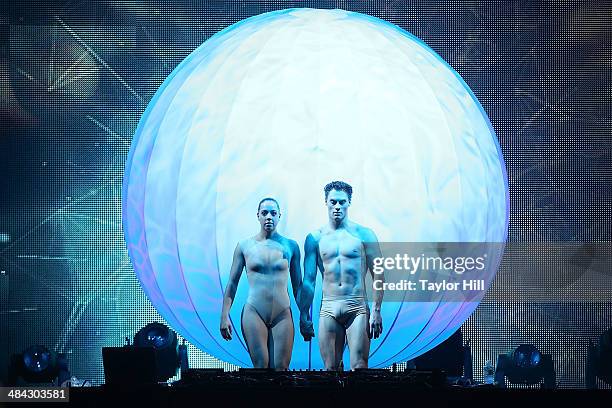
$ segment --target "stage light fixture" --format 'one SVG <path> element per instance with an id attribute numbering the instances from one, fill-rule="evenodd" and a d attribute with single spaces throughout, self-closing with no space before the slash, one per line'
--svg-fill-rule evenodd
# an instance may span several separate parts
<path id="1" fill-rule="evenodd" d="M 154 322 L 147 325 L 136 333 L 134 340 L 134 347 L 153 347 L 155 350 L 155 355 L 157 370 L 157 377 L 158 381 L 165 381 L 174 376 L 181 365 L 181 354 L 186 352 L 186 345 L 179 346 L 176 333 L 165 325 L 157 322 Z"/>
<path id="2" fill-rule="evenodd" d="M 551 389 L 556 387 L 556 375 L 551 355 L 547 354 L 542 354 L 534 345 L 528 344 L 522 344 L 517 347 L 507 354 L 501 354 L 498 356 L 495 373 L 495 382 L 500 388 L 505 388 L 505 377 L 511 384 L 523 384 L 527 385 L 542 384 L 543 388 Z"/>
<path id="3" fill-rule="evenodd" d="M 521 368 L 530 369 L 534 368 L 538 366 L 542 360 L 542 355 L 538 349 L 534 345 L 524 344 L 516 348 L 512 353 L 512 360 L 515 366 Z"/>
<path id="4" fill-rule="evenodd" d="M 184 343 L 179 346 L 177 335 L 172 329 L 161 323 L 153 322 L 140 329 L 134 337 L 133 345 L 129 345 L 129 340 L 126 336 L 126 345 L 122 347 L 103 347 L 103 356 L 106 384 L 113 385 L 145 384 L 166 381 L 176 375 L 180 366 L 182 372 L 188 369 L 187 347 Z"/>
<path id="5" fill-rule="evenodd" d="M 59 385 L 70 378 L 67 360 L 65 354 L 58 354 L 41 345 L 33 345 L 24 350 L 22 353 L 13 355 L 10 362 L 9 369 L 9 377 L 8 381 L 9 385 L 20 385 L 40 383 L 52 383 L 55 385 Z"/>
<path id="6" fill-rule="evenodd" d="M 597 389 L 596 377 L 597 378 L 609 385 L 612 385 L 612 326 L 602 333 L 599 338 L 599 343 L 597 347 L 590 340 L 589 342 L 586 365 L 585 380 L 585 385 L 587 389 Z"/>
<path id="7" fill-rule="evenodd" d="M 146 325 L 145 327 L 138 331 L 134 338 L 134 346 L 151 346 L 159 350 L 174 348 L 176 348 L 178 344 L 176 333 L 163 324 L 156 322 Z"/>

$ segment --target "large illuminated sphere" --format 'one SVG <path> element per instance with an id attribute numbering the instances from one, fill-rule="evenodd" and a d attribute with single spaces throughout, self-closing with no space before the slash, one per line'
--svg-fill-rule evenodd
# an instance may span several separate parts
<path id="1" fill-rule="evenodd" d="M 282 216 L 278 232 L 303 244 L 306 234 L 328 222 L 322 187 L 331 180 L 345 180 L 355 188 L 349 218 L 374 230 L 381 242 L 505 241 L 509 211 L 506 175 L 500 150 L 487 116 L 461 77 L 421 41 L 394 25 L 366 15 L 338 10 L 291 9 L 268 13 L 241 21 L 216 34 L 195 50 L 167 78 L 150 103 L 137 128 L 126 167 L 123 194 L 125 236 L 134 268 L 148 297 L 170 325 L 193 344 L 221 360 L 247 367 L 251 364 L 241 331 L 240 316 L 249 288 L 244 272 L 230 314 L 236 334 L 229 343 L 221 338 L 219 325 L 223 294 L 237 242 L 258 233 L 257 204 L 265 196 L 275 197 L 280 203 Z M 461 303 L 383 303 L 382 313 L 385 329 L 383 336 L 371 343 L 370 367 L 385 366 L 420 355 L 449 337 L 473 311 L 479 302 Z M 299 334 L 297 322 L 299 314 L 291 294 L 296 332 L 291 368 L 322 368 L 317 335 L 310 350 Z M 319 274 L 313 310 L 316 331 L 322 288 Z"/>

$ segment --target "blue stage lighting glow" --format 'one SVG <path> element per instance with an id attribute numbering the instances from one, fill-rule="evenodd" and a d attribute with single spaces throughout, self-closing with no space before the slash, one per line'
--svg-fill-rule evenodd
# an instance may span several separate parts
<path id="1" fill-rule="evenodd" d="M 126 167 L 123 191 L 123 221 L 127 244 L 136 274 L 149 298 L 169 324 L 189 341 L 214 357 L 241 366 L 251 366 L 241 331 L 240 316 L 249 286 L 243 274 L 230 315 L 236 335 L 227 343 L 218 332 L 222 300 L 236 242 L 257 233 L 256 207 L 261 197 L 272 196 L 279 200 L 282 216 L 278 230 L 283 235 L 303 243 L 307 233 L 327 222 L 322 186 L 332 180 L 345 180 L 355 188 L 350 218 L 373 229 L 381 242 L 504 242 L 506 237 L 509 211 L 507 177 L 499 145 L 485 112 L 459 75 L 419 39 L 390 23 L 362 14 L 337 10 L 290 9 L 259 15 L 230 26 L 203 43 L 172 72 L 151 101 L 136 130 Z M 478 303 L 388 303 L 383 303 L 382 313 L 386 331 L 371 344 L 370 367 L 382 367 L 418 356 L 448 338 L 474 310 Z M 297 334 L 291 364 L 291 368 L 322 368 L 316 336 L 311 349 Z M 314 325 L 317 329 L 322 285 L 319 276 L 313 310 Z M 298 310 L 293 303 L 293 315 L 297 324 Z"/>

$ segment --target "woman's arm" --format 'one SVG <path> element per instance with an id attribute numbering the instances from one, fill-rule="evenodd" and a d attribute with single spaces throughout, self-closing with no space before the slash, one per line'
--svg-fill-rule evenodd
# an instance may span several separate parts
<path id="1" fill-rule="evenodd" d="M 233 302 L 241 275 L 246 263 L 240 244 L 238 244 L 235 249 L 228 283 L 224 293 L 220 327 L 220 331 L 223 338 L 230 341 L 232 337 L 232 330 L 229 318 L 229 312 Z"/>

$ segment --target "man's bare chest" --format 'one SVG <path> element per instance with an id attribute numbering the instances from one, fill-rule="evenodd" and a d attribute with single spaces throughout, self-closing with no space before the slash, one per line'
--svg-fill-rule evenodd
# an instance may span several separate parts
<path id="1" fill-rule="evenodd" d="M 319 253 L 323 262 L 327 262 L 338 259 L 339 260 L 343 258 L 354 259 L 362 258 L 364 252 L 363 243 L 360 239 L 349 233 L 343 232 L 324 235 L 321 238 L 319 242 Z"/>

